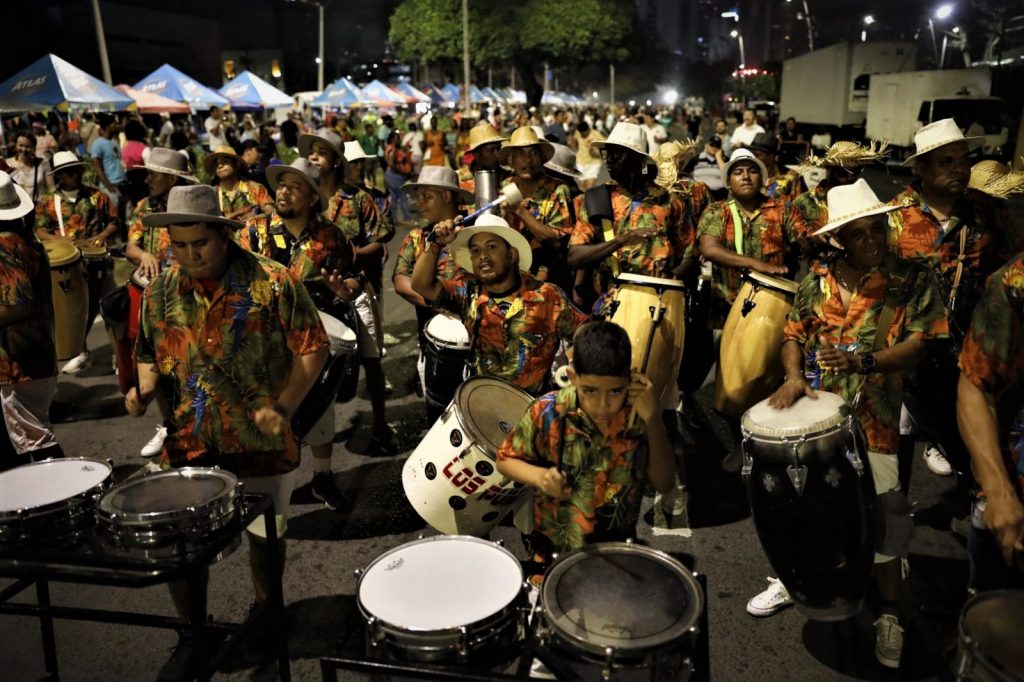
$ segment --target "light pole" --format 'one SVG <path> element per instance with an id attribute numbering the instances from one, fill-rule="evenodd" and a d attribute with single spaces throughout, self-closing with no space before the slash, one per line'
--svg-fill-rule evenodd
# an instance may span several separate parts
<path id="1" fill-rule="evenodd" d="M 875 22 L 873 15 L 867 15 L 863 17 L 863 23 L 865 27 L 862 31 L 861 36 L 861 42 L 866 42 L 867 38 L 867 27 L 873 25 Z"/>
<path id="2" fill-rule="evenodd" d="M 469 39 L 468 0 L 462 0 L 463 52 L 464 99 L 464 110 L 469 113 L 471 104 L 470 85 L 470 62 Z"/>
<path id="3" fill-rule="evenodd" d="M 933 44 L 933 50 L 936 61 L 939 63 L 939 69 L 943 68 L 944 54 L 942 55 L 941 62 L 935 32 L 933 18 L 930 16 L 928 20 L 931 37 Z M 954 4 L 943 4 L 937 8 L 934 14 L 934 19 L 943 20 L 947 19 L 952 15 L 954 8 Z M 944 41 L 945 44 L 945 36 Z"/>
<path id="4" fill-rule="evenodd" d="M 746 64 L 744 43 L 742 33 L 735 29 L 730 32 L 730 36 L 738 41 L 739 54 L 740 58 L 740 70 L 744 69 Z"/>
<path id="5" fill-rule="evenodd" d="M 92 6 L 101 64 L 104 80 L 108 85 L 112 85 L 112 78 L 106 46 L 104 30 L 99 4 L 99 0 L 92 0 Z"/>
<path id="6" fill-rule="evenodd" d="M 323 91 L 324 87 L 325 41 L 324 33 L 325 19 L 325 8 L 334 0 L 285 0 L 289 2 L 299 2 L 303 4 L 316 6 L 318 10 L 318 54 L 314 61 L 317 63 L 317 68 L 318 90 Z"/>

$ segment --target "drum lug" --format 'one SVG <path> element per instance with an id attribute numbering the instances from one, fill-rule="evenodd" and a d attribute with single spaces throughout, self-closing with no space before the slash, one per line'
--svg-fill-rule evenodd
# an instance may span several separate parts
<path id="1" fill-rule="evenodd" d="M 606 647 L 604 651 L 605 657 L 605 663 L 602 672 L 602 679 L 606 681 L 610 680 L 614 671 L 614 659 L 615 649 L 612 647 Z"/>
<path id="2" fill-rule="evenodd" d="M 456 650 L 457 654 L 461 660 L 465 660 L 468 656 L 468 629 L 464 626 L 460 626 L 459 631 L 460 635 L 457 643 L 456 644 Z"/>
<path id="3" fill-rule="evenodd" d="M 858 477 L 862 478 L 864 475 L 864 464 L 862 459 L 855 450 L 848 449 L 846 453 L 846 457 L 853 467 Z"/>
<path id="4" fill-rule="evenodd" d="M 752 439 L 752 435 L 748 433 L 744 433 L 741 443 L 741 450 L 743 458 L 743 463 L 741 471 L 741 476 L 745 479 L 749 478 L 752 470 L 753 459 L 749 451 L 748 445 Z"/>
<path id="5" fill-rule="evenodd" d="M 379 620 L 375 617 L 372 616 L 367 619 L 367 629 L 369 637 L 369 640 L 371 647 L 377 647 L 384 638 L 379 625 Z"/>
<path id="6" fill-rule="evenodd" d="M 494 545 L 503 548 L 505 547 L 505 541 L 501 539 L 497 539 L 497 540 L 492 541 Z"/>
<path id="7" fill-rule="evenodd" d="M 357 580 L 361 578 L 364 572 L 364 568 L 358 568 L 353 571 L 354 576 Z"/>

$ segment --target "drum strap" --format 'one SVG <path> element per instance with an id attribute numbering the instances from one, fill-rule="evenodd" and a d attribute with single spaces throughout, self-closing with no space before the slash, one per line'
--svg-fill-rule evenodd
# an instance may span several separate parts
<path id="1" fill-rule="evenodd" d="M 889 276 L 885 292 L 883 308 L 879 316 L 872 345 L 872 353 L 877 352 L 882 349 L 888 336 L 888 330 L 894 316 L 897 302 L 907 275 L 906 269 L 897 264 Z"/>
<path id="2" fill-rule="evenodd" d="M 465 366 L 464 379 L 475 374 L 477 351 L 476 344 L 483 316 L 487 305 L 490 299 L 488 292 L 481 285 L 476 296 L 476 307 L 474 311 L 474 317 L 469 342 L 470 349 L 465 362 Z"/>
<path id="3" fill-rule="evenodd" d="M 735 201 L 730 199 L 728 204 L 732 217 L 734 225 L 734 242 L 736 251 L 740 256 L 744 255 L 744 244 L 743 227 L 744 225 Z"/>
<path id="4" fill-rule="evenodd" d="M 960 229 L 959 246 L 959 250 L 956 269 L 947 304 L 951 308 L 955 301 L 957 292 L 963 276 L 966 245 L 969 230 L 967 225 L 961 225 Z"/>
<path id="5" fill-rule="evenodd" d="M 605 219 L 602 222 L 603 239 L 607 243 L 613 241 L 615 237 L 613 225 L 612 221 Z M 617 277 L 621 271 L 617 252 L 614 252 L 607 257 L 607 262 L 614 277 Z"/>
<path id="6" fill-rule="evenodd" d="M 66 236 L 62 212 L 61 198 L 58 190 L 53 196 L 54 207 L 56 215 L 61 236 Z"/>

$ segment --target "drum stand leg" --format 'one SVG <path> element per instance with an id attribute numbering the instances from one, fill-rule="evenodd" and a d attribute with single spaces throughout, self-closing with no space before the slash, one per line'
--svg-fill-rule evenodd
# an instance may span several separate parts
<path id="1" fill-rule="evenodd" d="M 46 579 L 37 579 L 36 584 L 37 602 L 40 609 L 40 623 L 45 665 L 48 679 L 55 682 L 59 680 L 59 673 L 52 616 L 50 610 L 51 606 L 48 582 Z"/>
<path id="2" fill-rule="evenodd" d="M 286 615 L 283 598 L 283 571 L 281 547 L 277 534 L 277 526 L 274 506 L 272 503 L 265 512 L 263 517 L 266 530 L 267 551 L 272 575 L 270 599 L 273 625 L 278 645 L 278 671 L 281 682 L 291 682 L 288 646 L 288 637 L 286 623 Z"/>
<path id="3" fill-rule="evenodd" d="M 711 678 L 710 671 L 709 620 L 706 596 L 708 592 L 707 585 L 707 576 L 701 572 L 695 575 L 702 592 L 705 596 L 705 606 L 701 614 L 699 622 L 699 632 L 695 648 L 693 674 L 693 682 L 708 682 Z"/>
<path id="4" fill-rule="evenodd" d="M 208 669 L 210 648 L 207 639 L 206 619 L 207 620 L 206 582 L 203 578 L 202 569 L 194 569 L 189 572 L 186 579 L 189 606 L 190 628 L 195 648 L 195 659 L 198 665 L 196 673 L 198 679 L 202 682 L 209 680 L 212 672 Z"/>

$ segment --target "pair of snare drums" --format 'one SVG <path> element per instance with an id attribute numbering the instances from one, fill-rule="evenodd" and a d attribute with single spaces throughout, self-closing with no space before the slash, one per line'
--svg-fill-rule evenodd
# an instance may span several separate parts
<path id="1" fill-rule="evenodd" d="M 546 660 L 551 660 L 563 673 L 581 679 L 684 679 L 689 676 L 691 655 L 705 600 L 694 576 L 683 565 L 662 552 L 629 543 L 599 543 L 565 554 L 548 567 L 533 613 L 535 638 Z M 368 640 L 372 650 L 382 647 L 412 660 L 468 659 L 477 655 L 483 661 L 495 645 L 510 644 L 523 637 L 531 609 L 522 567 L 510 552 L 488 541 L 464 536 L 437 536 L 406 543 L 380 556 L 358 574 L 358 606 L 368 626 Z M 485 577 L 470 590 L 452 579 L 453 566 L 461 575 Z"/>

